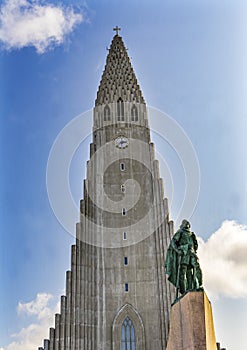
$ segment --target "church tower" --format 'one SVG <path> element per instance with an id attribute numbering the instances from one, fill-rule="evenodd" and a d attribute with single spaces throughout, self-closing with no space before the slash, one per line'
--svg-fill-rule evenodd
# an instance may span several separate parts
<path id="1" fill-rule="evenodd" d="M 55 327 L 50 329 L 50 337 L 44 341 L 44 350 L 164 350 L 167 344 L 170 306 L 175 294 L 172 285 L 167 281 L 163 267 L 166 251 L 173 233 L 173 224 L 169 219 L 168 205 L 163 193 L 163 183 L 160 178 L 158 161 L 155 159 L 154 146 L 151 142 L 146 103 L 144 99 L 121 36 L 117 27 L 110 47 L 101 81 L 98 90 L 94 108 L 93 137 L 90 147 L 90 158 L 87 164 L 87 176 L 84 182 L 84 195 L 80 205 L 80 221 L 76 226 L 76 244 L 72 246 L 71 261 L 71 270 L 66 272 L 66 295 L 61 297 L 61 312 L 55 315 Z"/>

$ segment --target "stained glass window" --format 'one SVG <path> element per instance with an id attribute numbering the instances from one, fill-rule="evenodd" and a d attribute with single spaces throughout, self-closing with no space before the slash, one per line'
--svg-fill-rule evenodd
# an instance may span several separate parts
<path id="1" fill-rule="evenodd" d="M 122 350 L 136 350 L 136 346 L 135 329 L 132 320 L 128 317 L 126 317 L 122 325 Z"/>

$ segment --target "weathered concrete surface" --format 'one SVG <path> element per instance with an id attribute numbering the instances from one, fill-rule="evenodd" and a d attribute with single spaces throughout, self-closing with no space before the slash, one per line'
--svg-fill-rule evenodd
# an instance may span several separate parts
<path id="1" fill-rule="evenodd" d="M 170 328 L 168 342 L 166 350 L 217 350 L 213 319 L 211 304 L 206 295 L 205 292 L 189 292 L 175 304 L 172 307 L 170 317 Z"/>

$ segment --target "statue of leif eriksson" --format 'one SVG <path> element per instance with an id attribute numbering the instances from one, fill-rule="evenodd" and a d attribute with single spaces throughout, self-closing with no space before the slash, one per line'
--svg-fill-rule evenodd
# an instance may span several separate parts
<path id="1" fill-rule="evenodd" d="M 167 252 L 165 264 L 166 272 L 168 276 L 168 280 L 176 287 L 176 299 L 178 296 L 178 291 L 182 294 L 192 290 L 202 290 L 202 272 L 200 267 L 198 258 L 197 253 L 198 244 L 195 233 L 190 231 L 190 224 L 187 220 L 183 220 L 179 230 L 175 233 L 171 241 Z"/>

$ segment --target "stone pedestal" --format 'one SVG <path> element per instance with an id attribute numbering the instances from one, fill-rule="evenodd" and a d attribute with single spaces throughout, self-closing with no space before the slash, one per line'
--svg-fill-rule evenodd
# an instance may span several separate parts
<path id="1" fill-rule="evenodd" d="M 217 350 L 211 305 L 205 293 L 206 292 L 188 292 L 185 296 L 180 299 L 177 303 L 172 306 L 170 316 L 170 326 L 168 342 L 166 350 Z"/>

